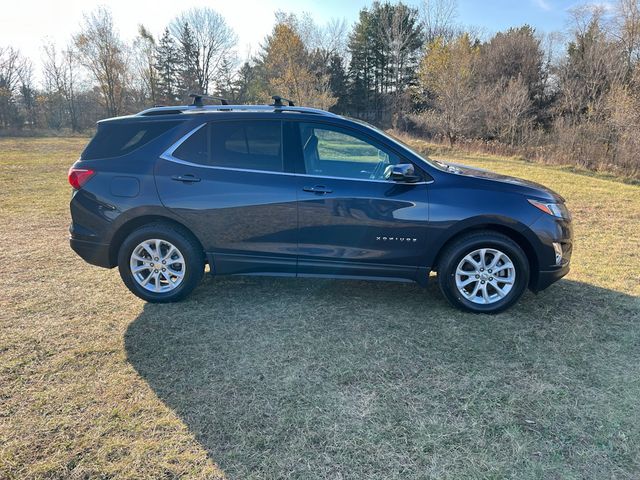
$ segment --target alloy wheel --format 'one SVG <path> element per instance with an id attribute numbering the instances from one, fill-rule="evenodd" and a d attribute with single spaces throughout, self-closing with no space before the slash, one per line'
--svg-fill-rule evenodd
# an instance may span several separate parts
<path id="1" fill-rule="evenodd" d="M 150 239 L 142 242 L 133 249 L 130 259 L 130 267 L 132 275 L 138 285 L 151 292 L 158 293 L 165 293 L 173 290 L 181 284 L 185 276 L 186 264 L 183 255 L 177 247 L 168 241 L 160 239 Z"/>
<path id="2" fill-rule="evenodd" d="M 456 287 L 462 296 L 473 303 L 486 305 L 495 303 L 506 297 L 514 287 L 516 276 L 516 271 L 513 261 L 503 252 L 493 248 L 482 248 L 473 251 L 463 257 L 456 268 L 455 277 Z"/>

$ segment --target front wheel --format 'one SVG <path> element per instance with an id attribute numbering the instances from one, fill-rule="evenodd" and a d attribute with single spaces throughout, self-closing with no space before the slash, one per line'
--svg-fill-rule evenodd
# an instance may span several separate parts
<path id="1" fill-rule="evenodd" d="M 438 266 L 438 281 L 443 294 L 452 305 L 467 311 L 478 313 L 497 313 L 505 310 L 517 302 L 527 287 L 529 280 L 529 263 L 520 246 L 507 236 L 492 232 L 476 232 L 462 237 L 457 240 L 444 251 Z"/>
<path id="2" fill-rule="evenodd" d="M 118 266 L 122 280 L 132 293 L 146 301 L 158 303 L 173 302 L 183 299 L 199 284 L 204 272 L 204 255 L 198 243 L 189 233 L 171 225 L 154 224 L 139 228 L 130 234 L 121 245 L 118 257 Z"/>

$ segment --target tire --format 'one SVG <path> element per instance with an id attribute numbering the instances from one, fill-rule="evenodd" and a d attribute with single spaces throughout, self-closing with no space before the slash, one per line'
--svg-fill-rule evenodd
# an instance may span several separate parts
<path id="1" fill-rule="evenodd" d="M 197 240 L 187 231 L 177 226 L 161 223 L 156 223 L 141 227 L 128 235 L 121 245 L 118 254 L 118 266 L 120 275 L 127 288 L 135 295 L 148 302 L 157 303 L 177 302 L 189 295 L 201 281 L 204 271 L 205 260 L 203 251 Z M 157 248 L 161 250 L 157 255 Z M 142 285 L 147 280 L 146 286 Z"/>
<path id="2" fill-rule="evenodd" d="M 467 234 L 457 239 L 443 251 L 438 266 L 438 283 L 445 298 L 454 306 L 462 310 L 475 313 L 495 314 L 504 311 L 516 303 L 527 287 L 530 275 L 528 259 L 519 245 L 506 235 L 489 231 L 481 231 Z M 495 259 L 498 263 L 489 269 Z"/>

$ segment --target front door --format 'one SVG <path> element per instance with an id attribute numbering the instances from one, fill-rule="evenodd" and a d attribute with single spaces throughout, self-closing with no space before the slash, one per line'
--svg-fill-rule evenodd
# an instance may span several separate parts
<path id="1" fill-rule="evenodd" d="M 300 153 L 304 160 L 304 172 L 298 179 L 299 201 L 298 274 L 354 275 L 376 277 L 416 278 L 417 268 L 423 264 L 427 242 L 428 201 L 426 182 L 400 183 L 385 179 L 385 168 L 391 164 L 406 163 L 400 156 L 368 136 L 352 130 L 324 123 L 299 123 Z"/>
<path id="2" fill-rule="evenodd" d="M 246 120 L 240 121 L 218 121 L 202 125 L 180 144 L 166 152 L 157 163 L 155 174 L 160 198 L 164 205 L 175 213 L 201 240 L 216 273 L 245 273 L 278 272 L 295 276 L 297 240 L 297 185 L 295 176 L 283 170 L 282 122 L 278 120 Z"/>

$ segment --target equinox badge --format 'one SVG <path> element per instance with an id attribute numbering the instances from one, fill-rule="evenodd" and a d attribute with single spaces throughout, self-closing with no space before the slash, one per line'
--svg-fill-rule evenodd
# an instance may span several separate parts
<path id="1" fill-rule="evenodd" d="M 386 242 L 390 241 L 399 242 L 406 242 L 410 243 L 417 242 L 417 238 L 403 237 L 393 237 L 381 236 L 377 236 L 375 241 L 381 241 Z"/>

